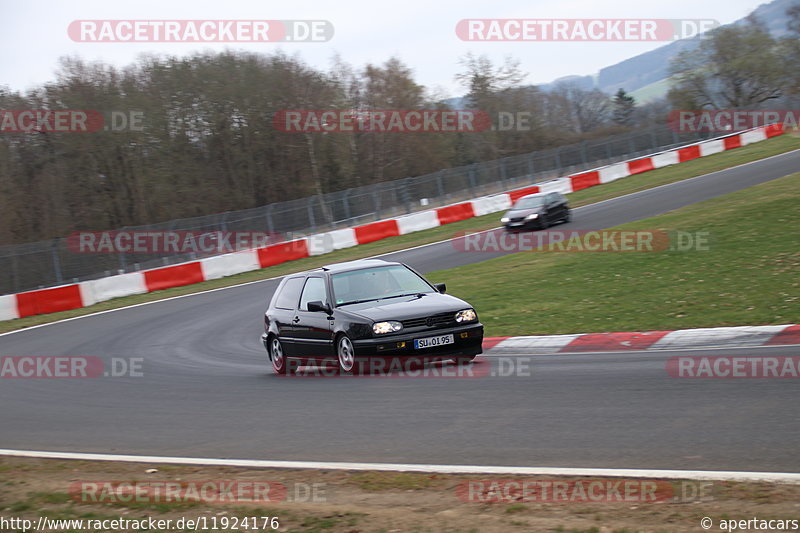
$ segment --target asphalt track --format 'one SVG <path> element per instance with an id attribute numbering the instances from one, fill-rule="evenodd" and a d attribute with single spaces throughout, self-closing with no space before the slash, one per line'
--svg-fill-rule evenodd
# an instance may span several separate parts
<path id="1" fill-rule="evenodd" d="M 79 379 L 0 379 L 0 448 L 222 458 L 452 464 L 800 472 L 797 379 L 678 379 L 667 376 L 665 361 L 673 355 L 800 355 L 800 347 L 729 348 L 675 352 L 533 355 L 524 358 L 531 371 L 508 377 L 440 378 L 283 378 L 272 375 L 260 339 L 263 312 L 278 280 L 264 281 L 90 316 L 0 336 L 0 355 L 77 355 L 101 357 L 109 365 L 112 358 L 142 358 L 142 377 Z M 662 213 L 698 201 L 762 183 L 800 170 L 800 150 L 768 159 L 578 209 L 565 229 L 600 229 Z M 425 272 L 485 260 L 501 254 L 463 253 L 449 241 L 387 255 Z M 475 364 L 476 374 L 501 362 L 489 356 Z"/>

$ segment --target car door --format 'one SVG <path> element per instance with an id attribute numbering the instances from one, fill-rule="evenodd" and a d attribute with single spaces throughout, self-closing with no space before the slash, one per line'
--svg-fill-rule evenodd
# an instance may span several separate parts
<path id="1" fill-rule="evenodd" d="M 546 196 L 545 200 L 546 218 L 551 224 L 558 219 L 558 210 L 557 199 L 555 193 L 550 193 Z"/>
<path id="2" fill-rule="evenodd" d="M 556 207 L 556 212 L 555 217 L 560 220 L 566 218 L 567 210 L 567 203 L 566 199 L 563 194 L 558 193 L 554 193 L 554 199 Z"/>
<path id="3" fill-rule="evenodd" d="M 333 321 L 326 312 L 318 311 L 308 311 L 308 303 L 318 301 L 330 305 L 330 299 L 328 294 L 326 277 L 321 276 L 309 276 L 305 282 L 294 322 L 294 336 L 297 340 L 297 349 L 300 356 L 313 358 L 330 357 L 333 353 Z"/>
<path id="4" fill-rule="evenodd" d="M 563 205 L 563 212 L 565 219 L 569 221 L 570 217 L 570 212 L 569 201 L 565 194 L 564 196 L 562 193 L 561 197 Z"/>
<path id="5" fill-rule="evenodd" d="M 296 336 L 296 324 L 297 310 L 301 292 L 305 281 L 305 276 L 296 276 L 286 280 L 286 282 L 280 287 L 280 291 L 275 301 L 271 315 L 271 319 L 275 322 L 285 355 L 290 356 L 298 355 L 298 342 Z"/>

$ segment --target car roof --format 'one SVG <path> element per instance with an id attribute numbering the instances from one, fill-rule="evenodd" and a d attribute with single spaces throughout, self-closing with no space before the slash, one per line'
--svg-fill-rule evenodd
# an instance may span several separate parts
<path id="1" fill-rule="evenodd" d="M 361 259 L 345 262 L 343 262 L 326 265 L 318 269 L 316 269 L 308 272 L 311 273 L 313 272 L 318 273 L 327 271 L 332 273 L 349 271 L 372 267 L 396 265 L 402 265 L 399 262 L 387 261 L 379 259 Z"/>
<path id="2" fill-rule="evenodd" d="M 548 192 L 540 192 L 538 193 L 534 193 L 530 194 L 520 197 L 517 201 L 524 199 L 536 197 L 546 196 L 552 193 Z"/>

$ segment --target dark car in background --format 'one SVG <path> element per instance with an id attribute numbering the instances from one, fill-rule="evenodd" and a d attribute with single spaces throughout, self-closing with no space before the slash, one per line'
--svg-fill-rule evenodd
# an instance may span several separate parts
<path id="1" fill-rule="evenodd" d="M 501 219 L 504 226 L 507 230 L 520 230 L 533 228 L 544 229 L 557 222 L 569 222 L 571 218 L 571 212 L 567 199 L 563 194 L 556 192 L 536 193 L 521 197 Z"/>
<path id="2" fill-rule="evenodd" d="M 311 362 L 338 361 L 339 371 L 346 373 L 352 372 L 358 363 L 372 357 L 418 358 L 427 361 L 453 360 L 459 363 L 467 363 L 482 352 L 483 328 L 474 309 L 465 301 L 445 293 L 445 284 L 433 285 L 405 264 L 373 259 L 334 264 L 306 272 L 284 277 L 276 291 L 265 314 L 265 331 L 261 338 L 276 374 L 286 374 L 288 358 Z"/>

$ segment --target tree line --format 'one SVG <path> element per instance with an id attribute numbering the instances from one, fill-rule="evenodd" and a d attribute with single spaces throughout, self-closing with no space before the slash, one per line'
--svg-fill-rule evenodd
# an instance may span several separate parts
<path id="1" fill-rule="evenodd" d="M 525 75 L 513 58 L 497 65 L 484 56 L 464 55 L 457 78 L 466 93 L 462 99 L 449 99 L 415 82 L 413 70 L 397 58 L 357 68 L 336 57 L 327 70 L 312 67 L 296 56 L 229 51 L 177 57 L 149 55 L 124 68 L 63 57 L 53 81 L 23 94 L 0 87 L 0 110 L 63 109 L 134 113 L 141 117 L 141 128 L 85 133 L 32 132 L 0 134 L 0 244 L 21 243 L 64 236 L 74 231 L 110 229 L 247 208 L 432 172 L 441 169 L 525 153 L 665 122 L 670 108 L 751 106 L 797 94 L 797 71 L 785 66 L 800 59 L 798 12 L 790 13 L 789 36 L 776 41 L 754 19 L 745 26 L 719 28 L 704 39 L 695 55 L 683 54 L 673 62 L 673 87 L 668 98 L 641 106 L 621 88 L 614 96 L 566 82 L 547 92 L 525 83 Z M 524 129 L 442 133 L 428 132 L 402 134 L 361 131 L 330 133 L 283 133 L 273 126 L 273 116 L 281 110 L 444 109 L 479 109 L 495 120 L 500 112 L 527 111 L 531 119 Z"/>

